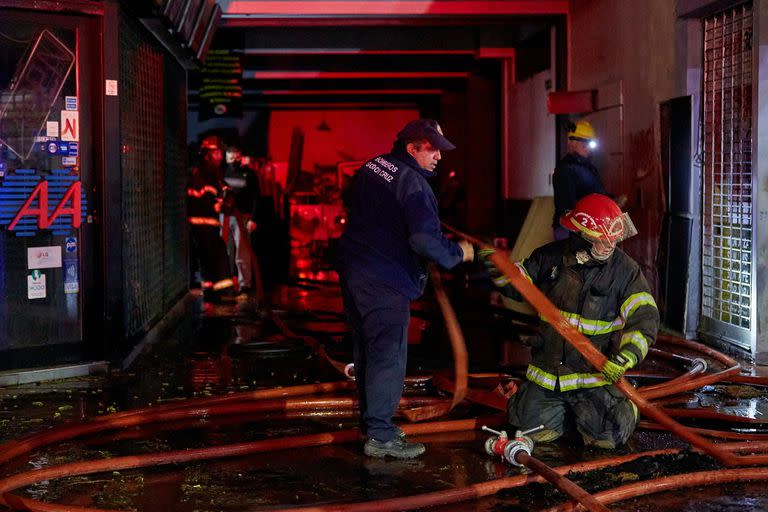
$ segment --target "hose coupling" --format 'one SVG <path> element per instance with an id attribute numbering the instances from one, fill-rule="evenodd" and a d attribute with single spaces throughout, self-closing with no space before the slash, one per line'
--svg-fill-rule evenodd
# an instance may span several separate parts
<path id="1" fill-rule="evenodd" d="M 698 366 L 702 366 L 703 367 L 702 372 L 706 372 L 706 371 L 708 367 L 707 361 L 701 358 L 696 358 L 692 361 L 691 366 L 691 368 L 694 368 Z"/>
<path id="2" fill-rule="evenodd" d="M 485 441 L 485 450 L 488 455 L 497 455 L 512 464 L 518 466 L 523 466 L 516 459 L 517 455 L 522 452 L 529 455 L 533 452 L 534 441 L 526 435 L 535 432 L 544 428 L 544 424 L 525 431 L 516 431 L 514 438 L 510 439 L 505 431 L 498 431 L 491 429 L 486 426 L 481 426 L 482 430 L 496 434 Z"/>
<path id="3" fill-rule="evenodd" d="M 497 434 L 488 438 L 485 443 L 485 450 L 488 455 L 498 455 L 503 457 L 504 449 L 509 440 L 506 431 L 496 431 L 484 425 L 480 428 L 483 430 L 495 434 Z"/>
<path id="4" fill-rule="evenodd" d="M 523 464 L 517 460 L 517 456 L 521 453 L 524 453 L 530 456 L 533 450 L 534 444 L 533 440 L 518 430 L 515 434 L 515 437 L 506 444 L 503 451 L 503 458 L 508 462 L 516 466 L 523 466 Z M 526 431 L 528 434 L 530 431 Z"/>

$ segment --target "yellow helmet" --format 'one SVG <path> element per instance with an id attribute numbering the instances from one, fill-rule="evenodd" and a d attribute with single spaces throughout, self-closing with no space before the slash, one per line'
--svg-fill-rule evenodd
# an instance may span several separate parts
<path id="1" fill-rule="evenodd" d="M 588 142 L 594 140 L 596 136 L 593 126 L 587 120 L 580 120 L 571 126 L 568 135 L 569 139 L 573 139 Z"/>

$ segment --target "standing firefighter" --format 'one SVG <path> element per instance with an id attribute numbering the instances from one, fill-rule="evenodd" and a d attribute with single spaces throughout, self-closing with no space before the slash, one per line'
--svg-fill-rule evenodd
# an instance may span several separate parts
<path id="1" fill-rule="evenodd" d="M 571 124 L 568 131 L 567 154 L 558 162 L 553 175 L 553 183 L 555 210 L 553 217 L 553 235 L 555 240 L 567 239 L 569 231 L 560 225 L 560 219 L 565 212 L 574 208 L 577 201 L 586 195 L 595 193 L 611 196 L 606 191 L 597 169 L 591 160 L 592 152 L 597 146 L 597 140 L 595 131 L 591 123 L 585 120 L 579 120 L 575 124 Z M 627 197 L 621 196 L 618 200 L 619 206 L 623 207 Z"/>
<path id="2" fill-rule="evenodd" d="M 424 444 L 408 442 L 392 421 L 402 394 L 406 370 L 407 338 L 411 301 L 423 293 L 427 277 L 425 264 L 431 260 L 449 269 L 464 261 L 471 261 L 475 255 L 472 245 L 464 240 L 458 243 L 446 239 L 441 230 L 436 199 L 427 181 L 434 173 L 443 151 L 456 148 L 443 135 L 437 121 L 426 119 L 410 121 L 399 133 L 391 153 L 372 158 L 357 171 L 348 199 L 349 222 L 340 242 L 340 281 L 345 310 L 350 324 L 353 342 L 355 375 L 359 397 L 362 433 L 368 437 L 363 453 L 376 457 L 414 458 L 425 451 Z"/>
<path id="3" fill-rule="evenodd" d="M 220 214 L 222 207 L 222 164 L 223 155 L 222 148 L 217 137 L 211 136 L 203 140 L 200 150 L 201 160 L 200 165 L 192 169 L 187 195 L 188 218 L 193 246 L 200 264 L 200 270 L 204 301 L 217 302 L 223 293 L 234 285 L 229 269 L 226 248 L 220 233 Z"/>
<path id="4" fill-rule="evenodd" d="M 571 415 L 586 445 L 611 449 L 625 443 L 636 427 L 638 409 L 613 384 L 628 370 L 644 359 L 657 334 L 659 323 L 657 307 L 637 263 L 615 245 L 636 233 L 631 221 L 609 197 L 592 193 L 578 201 L 573 209 L 565 213 L 559 221 L 571 234 L 567 239 L 552 242 L 535 250 L 530 257 L 516 264 L 525 277 L 538 287 L 576 329 L 588 338 L 608 359 L 601 372 L 596 370 L 543 318 L 541 333 L 531 340 L 531 360 L 526 373 L 527 380 L 508 403 L 509 422 L 523 431 L 543 424 L 545 429 L 530 435 L 537 442 L 553 441 L 564 434 Z M 486 261 L 496 284 L 504 295 L 519 298 L 507 279 Z"/>

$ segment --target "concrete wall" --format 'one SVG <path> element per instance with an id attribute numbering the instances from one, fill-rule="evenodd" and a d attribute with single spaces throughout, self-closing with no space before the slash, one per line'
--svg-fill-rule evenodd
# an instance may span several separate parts
<path id="1" fill-rule="evenodd" d="M 624 249 L 639 261 L 653 288 L 656 282 L 655 261 L 664 205 L 660 170 L 659 143 L 659 103 L 675 96 L 675 77 L 676 19 L 674 2 L 667 0 L 644 0 L 640 2 L 608 0 L 572 0 L 569 49 L 570 65 L 569 90 L 597 89 L 599 111 L 591 115 L 606 153 L 597 159 L 607 189 L 616 195 L 627 194 L 629 212 L 640 234 L 624 243 Z"/>
<path id="2" fill-rule="evenodd" d="M 503 198 L 530 200 L 539 196 L 553 196 L 553 190 L 551 177 L 556 163 L 556 126 L 554 114 L 547 114 L 547 96 L 550 91 L 547 87 L 552 75 L 550 69 L 537 74 L 526 80 L 511 85 L 509 93 L 510 114 L 509 123 L 509 176 L 504 181 Z"/>

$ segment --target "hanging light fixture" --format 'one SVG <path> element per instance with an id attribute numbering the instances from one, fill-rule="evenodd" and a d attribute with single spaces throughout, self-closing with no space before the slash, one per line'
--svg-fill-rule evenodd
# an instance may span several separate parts
<path id="1" fill-rule="evenodd" d="M 329 125 L 326 121 L 325 117 L 325 113 L 323 113 L 321 122 L 317 125 L 316 130 L 318 131 L 325 132 L 329 132 L 331 131 L 331 127 Z"/>

